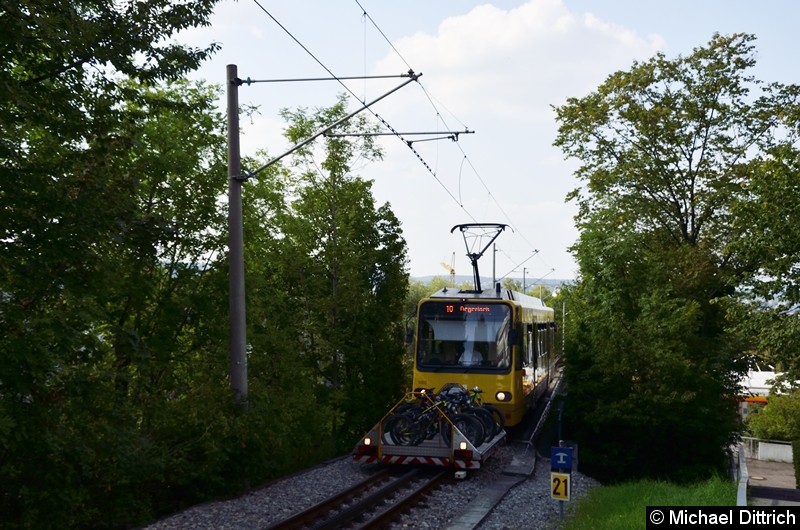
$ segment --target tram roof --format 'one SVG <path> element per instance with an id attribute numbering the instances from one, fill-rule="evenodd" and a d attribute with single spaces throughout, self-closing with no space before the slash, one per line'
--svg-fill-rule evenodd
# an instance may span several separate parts
<path id="1" fill-rule="evenodd" d="M 530 307 L 543 308 L 547 307 L 540 299 L 520 292 L 501 288 L 489 289 L 485 289 L 481 291 L 457 289 L 458 288 L 444 288 L 428 296 L 429 298 L 466 299 L 493 300 L 508 300 L 517 302 L 524 306 Z"/>

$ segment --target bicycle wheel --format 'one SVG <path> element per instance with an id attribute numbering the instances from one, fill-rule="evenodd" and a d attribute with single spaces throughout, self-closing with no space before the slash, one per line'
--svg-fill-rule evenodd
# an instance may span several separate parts
<path id="1" fill-rule="evenodd" d="M 423 438 L 420 434 L 418 423 L 412 418 L 404 414 L 392 414 L 384 423 L 384 435 L 388 437 L 388 441 L 396 445 L 410 446 L 411 445 L 419 445 Z"/>
<path id="2" fill-rule="evenodd" d="M 492 415 L 495 422 L 498 426 L 500 431 L 505 428 L 504 415 L 502 411 L 497 407 L 493 405 L 489 404 L 485 404 L 481 407 L 488 411 Z"/>
<path id="3" fill-rule="evenodd" d="M 451 419 L 453 426 L 459 430 L 469 441 L 475 447 L 482 445 L 485 439 L 485 431 L 482 423 L 476 416 L 460 413 L 454 415 Z M 447 440 L 449 443 L 450 437 L 450 429 L 446 429 L 447 433 Z M 446 423 L 448 428 L 450 426 L 449 422 Z"/>
<path id="4" fill-rule="evenodd" d="M 501 432 L 501 427 L 496 422 L 490 411 L 483 408 L 476 407 L 465 410 L 464 412 L 475 416 L 480 420 L 484 428 L 486 439 L 492 439 Z"/>
<path id="5" fill-rule="evenodd" d="M 424 433 L 424 440 L 430 440 L 434 439 L 439 432 L 439 426 L 435 419 L 428 419 L 424 421 L 420 421 L 419 429 Z"/>

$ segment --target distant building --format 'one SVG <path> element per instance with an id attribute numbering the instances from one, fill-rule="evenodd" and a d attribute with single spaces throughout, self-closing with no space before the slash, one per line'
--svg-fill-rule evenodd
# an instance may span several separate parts
<path id="1" fill-rule="evenodd" d="M 756 407 L 762 406 L 766 404 L 770 393 L 774 385 L 774 379 L 782 374 L 774 371 L 763 371 L 757 365 L 755 370 L 751 370 L 740 382 L 743 389 L 743 393 L 740 397 L 740 413 L 743 419 L 747 417 L 748 413 Z"/>

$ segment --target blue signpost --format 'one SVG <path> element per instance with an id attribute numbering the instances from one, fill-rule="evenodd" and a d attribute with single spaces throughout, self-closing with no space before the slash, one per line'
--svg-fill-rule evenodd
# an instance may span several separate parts
<path id="1" fill-rule="evenodd" d="M 551 471 L 562 471 L 571 472 L 572 468 L 573 452 L 573 447 L 551 447 Z"/>
<path id="2" fill-rule="evenodd" d="M 573 447 L 551 447 L 551 498 L 555 500 L 562 501 L 561 506 L 561 515 L 563 518 L 563 502 L 570 500 L 571 486 L 571 474 L 573 458 Z"/>

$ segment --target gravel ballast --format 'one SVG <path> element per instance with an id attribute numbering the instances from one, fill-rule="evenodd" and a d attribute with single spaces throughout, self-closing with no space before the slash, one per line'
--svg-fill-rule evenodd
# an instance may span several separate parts
<path id="1" fill-rule="evenodd" d="M 234 529 L 239 530 L 264 528 L 298 511 L 313 505 L 333 494 L 359 482 L 375 471 L 375 465 L 365 465 L 348 458 L 334 460 L 307 470 L 277 480 L 238 498 L 195 506 L 145 527 L 149 530 L 206 529 L 211 530 Z M 501 480 L 508 480 L 504 471 L 515 452 L 526 450 L 521 445 L 505 444 L 487 461 L 482 469 L 469 472 L 468 478 L 444 485 L 432 493 L 411 513 L 404 516 L 395 524 L 394 528 L 446 529 L 466 510 L 472 500 L 478 498 Z M 509 490 L 494 510 L 487 515 L 477 528 L 481 530 L 541 529 L 559 528 L 562 509 L 560 502 L 550 498 L 550 460 L 545 458 L 538 458 L 534 473 Z M 571 479 L 571 499 L 563 508 L 564 513 L 593 486 L 597 485 L 595 480 L 573 471 Z"/>

